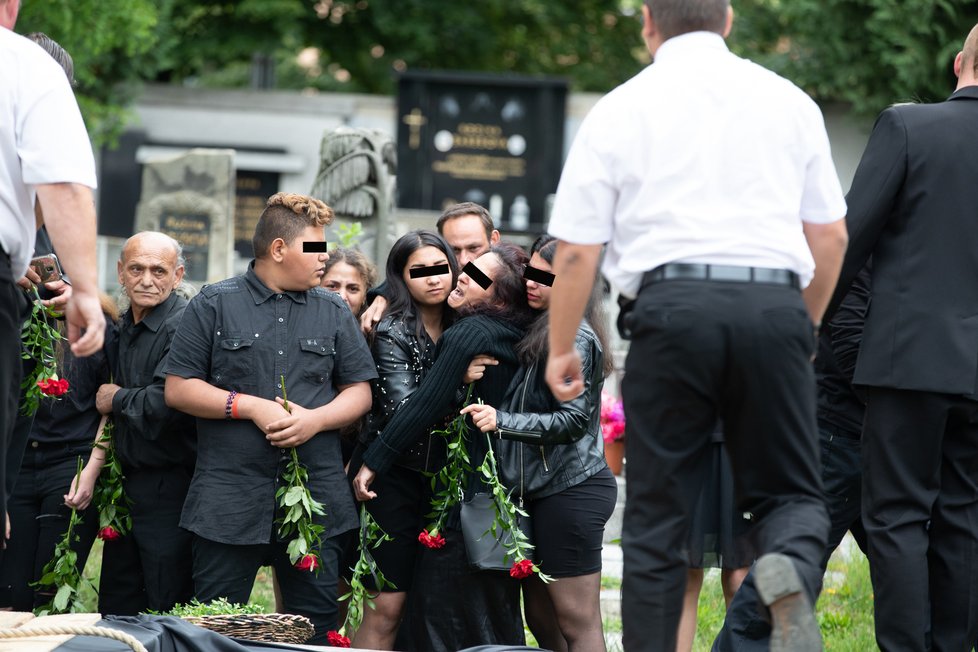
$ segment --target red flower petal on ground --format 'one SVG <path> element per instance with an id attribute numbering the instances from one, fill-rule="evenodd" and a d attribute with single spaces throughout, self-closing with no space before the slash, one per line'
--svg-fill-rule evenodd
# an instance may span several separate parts
<path id="1" fill-rule="evenodd" d="M 534 570 L 534 566 L 532 560 L 524 559 L 515 563 L 514 563 L 510 570 L 511 577 L 518 579 L 522 579 L 531 575 Z"/>
<path id="2" fill-rule="evenodd" d="M 300 570 L 314 572 L 319 568 L 319 562 L 315 554 L 307 554 L 294 564 L 294 567 Z"/>
<path id="3" fill-rule="evenodd" d="M 436 531 L 430 534 L 426 528 L 419 535 L 417 540 L 429 549 L 439 549 L 445 546 L 446 542 L 444 538 Z"/>
<path id="4" fill-rule="evenodd" d="M 104 541 L 113 541 L 121 538 L 121 534 L 113 527 L 110 525 L 104 527 L 100 529 L 97 535 L 98 538 Z"/>
<path id="5" fill-rule="evenodd" d="M 327 632 L 327 640 L 330 646 L 344 648 L 351 648 L 350 638 L 342 635 L 335 631 L 332 630 Z"/>

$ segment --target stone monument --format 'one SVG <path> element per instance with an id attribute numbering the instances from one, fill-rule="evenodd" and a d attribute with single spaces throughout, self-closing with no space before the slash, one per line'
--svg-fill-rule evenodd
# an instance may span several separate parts
<path id="1" fill-rule="evenodd" d="M 233 216 L 235 182 L 234 151 L 221 149 L 194 149 L 177 156 L 152 160 L 145 165 L 142 178 L 141 198 L 136 210 L 135 231 L 154 230 L 161 231 L 175 238 L 183 246 L 186 262 L 185 279 L 198 286 L 233 276 L 233 251 L 234 239 Z"/>
<path id="2" fill-rule="evenodd" d="M 347 127 L 341 127 L 324 135 L 321 146 L 321 163 L 310 194 L 327 203 L 333 210 L 336 217 L 331 228 L 334 234 L 341 223 L 361 221 L 363 228 L 362 248 L 382 270 L 389 250 L 393 243 L 392 222 L 393 203 L 396 180 L 396 146 L 391 137 L 382 131 Z"/>

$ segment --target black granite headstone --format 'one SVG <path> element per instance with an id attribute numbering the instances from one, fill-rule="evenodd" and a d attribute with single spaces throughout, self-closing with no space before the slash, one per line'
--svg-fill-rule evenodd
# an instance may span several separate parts
<path id="1" fill-rule="evenodd" d="M 553 78 L 430 72 L 407 72 L 399 78 L 398 145 L 398 206 L 439 211 L 452 202 L 472 201 L 487 207 L 497 221 L 497 228 L 513 231 L 538 231 L 543 224 L 546 196 L 556 191 L 562 164 L 567 80 Z"/>
<path id="2" fill-rule="evenodd" d="M 234 248 L 245 260 L 254 256 L 252 242 L 256 225 L 269 197 L 278 191 L 280 174 L 275 172 L 239 170 L 237 172 L 234 214 Z"/>

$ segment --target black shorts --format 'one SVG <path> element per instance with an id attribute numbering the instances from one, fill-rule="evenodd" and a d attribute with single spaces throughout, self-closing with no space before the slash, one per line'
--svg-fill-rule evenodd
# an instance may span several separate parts
<path id="1" fill-rule="evenodd" d="M 601 471 L 579 484 L 568 488 L 557 494 L 529 502 L 527 506 L 531 519 L 535 548 L 533 557 L 543 572 L 555 578 L 587 575 L 601 571 L 601 566 L 604 528 L 614 509 L 617 498 L 617 482 L 609 469 L 605 466 Z"/>

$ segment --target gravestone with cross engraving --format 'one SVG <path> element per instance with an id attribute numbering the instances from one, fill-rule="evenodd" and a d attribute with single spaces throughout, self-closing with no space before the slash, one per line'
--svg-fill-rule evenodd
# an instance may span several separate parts
<path id="1" fill-rule="evenodd" d="M 419 71 L 408 71 L 399 78 L 398 123 L 398 207 L 440 211 L 451 203 L 471 201 L 487 207 L 499 228 L 512 232 L 529 232 L 542 230 L 548 196 L 556 190 L 562 163 L 567 80 L 554 78 Z"/>

